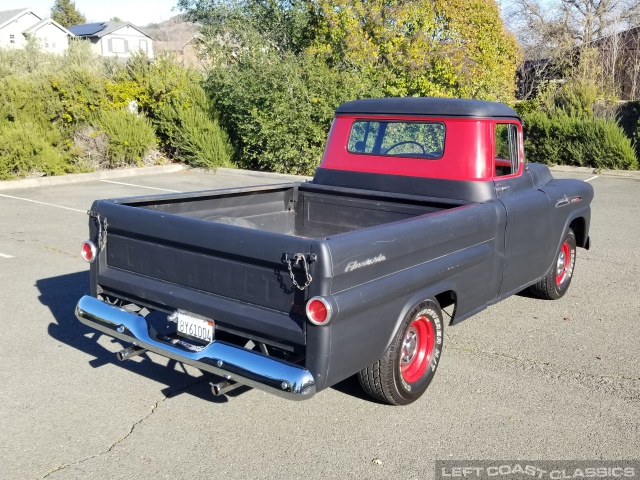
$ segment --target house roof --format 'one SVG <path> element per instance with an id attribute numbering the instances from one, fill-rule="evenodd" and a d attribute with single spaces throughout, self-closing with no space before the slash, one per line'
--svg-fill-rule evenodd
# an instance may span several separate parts
<path id="1" fill-rule="evenodd" d="M 17 9 L 4 11 L 0 11 L 0 28 L 4 27 L 8 23 L 15 19 L 16 19 L 25 14 L 30 12 L 39 19 L 42 18 L 34 13 L 34 12 L 27 8 L 23 8 L 21 9 Z"/>
<path id="2" fill-rule="evenodd" d="M 122 28 L 129 26 L 142 34 L 150 38 L 150 36 L 131 23 L 127 22 L 117 22 L 107 21 L 109 22 L 90 23 L 74 25 L 69 27 L 69 31 L 73 33 L 74 35 L 82 37 L 88 37 L 101 38 Z"/>
<path id="3" fill-rule="evenodd" d="M 24 34 L 34 32 L 45 25 L 50 24 L 55 26 L 68 35 L 75 36 L 74 34 L 54 20 L 50 18 L 49 18 L 38 21 L 39 22 L 31 26 L 22 32 Z"/>

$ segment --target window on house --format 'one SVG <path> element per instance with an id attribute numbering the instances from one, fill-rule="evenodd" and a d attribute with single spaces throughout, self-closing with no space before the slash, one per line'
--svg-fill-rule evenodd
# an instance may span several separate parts
<path id="1" fill-rule="evenodd" d="M 12 44 L 16 43 L 15 42 L 15 35 L 11 34 L 10 36 L 9 34 L 9 42 Z"/>
<path id="2" fill-rule="evenodd" d="M 112 40 L 111 38 L 112 52 L 115 53 L 124 53 L 126 52 L 125 47 L 125 40 L 121 38 L 113 38 Z"/>
<path id="3" fill-rule="evenodd" d="M 518 172 L 520 164 L 519 158 L 518 131 L 516 124 L 495 124 L 495 172 L 496 176 L 512 175 Z"/>
<path id="4" fill-rule="evenodd" d="M 47 36 L 46 38 L 45 36 L 43 40 L 44 42 L 44 46 L 45 48 L 49 48 L 49 44 Z"/>
<path id="5" fill-rule="evenodd" d="M 148 45 L 146 40 L 143 39 L 139 41 L 139 47 L 142 52 L 147 53 L 148 53 Z"/>

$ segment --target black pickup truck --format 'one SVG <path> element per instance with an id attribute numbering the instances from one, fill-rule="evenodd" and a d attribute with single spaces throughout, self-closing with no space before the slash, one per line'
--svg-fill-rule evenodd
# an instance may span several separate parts
<path id="1" fill-rule="evenodd" d="M 553 179 L 546 166 L 525 163 L 521 122 L 516 112 L 503 104 L 472 100 L 421 98 L 389 98 L 348 102 L 337 109 L 322 163 L 310 182 L 95 201 L 89 212 L 90 239 L 82 245 L 82 255 L 91 265 L 91 295 L 80 299 L 75 312 L 81 322 L 132 345 L 117 354 L 123 360 L 149 350 L 225 378 L 212 387 L 220 395 L 242 383 L 293 399 L 306 399 L 356 373 L 365 391 L 381 402 L 404 405 L 417 399 L 432 381 L 441 355 L 445 322 L 452 325 L 527 287 L 540 298 L 555 299 L 565 295 L 574 273 L 576 247 L 589 248 L 591 186 L 583 181 Z"/>

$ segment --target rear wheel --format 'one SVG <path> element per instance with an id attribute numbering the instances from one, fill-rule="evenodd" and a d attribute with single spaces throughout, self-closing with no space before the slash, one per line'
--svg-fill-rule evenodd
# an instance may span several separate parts
<path id="1" fill-rule="evenodd" d="M 442 351 L 443 327 L 442 312 L 437 301 L 429 299 L 421 303 L 411 310 L 405 318 L 385 355 L 375 363 L 358 373 L 359 381 L 366 393 L 381 402 L 396 405 L 405 405 L 417 400 L 424 392 L 433 379 Z"/>
<path id="2" fill-rule="evenodd" d="M 567 291 L 571 282 L 575 266 L 576 252 L 576 239 L 573 231 L 570 228 L 566 233 L 560 248 L 555 257 L 554 266 L 549 274 L 537 283 L 530 287 L 530 291 L 536 296 L 540 298 L 553 300 L 561 298 Z"/>

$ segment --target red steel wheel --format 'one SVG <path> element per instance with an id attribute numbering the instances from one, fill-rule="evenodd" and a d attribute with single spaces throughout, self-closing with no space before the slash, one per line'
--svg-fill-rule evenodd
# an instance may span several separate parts
<path id="1" fill-rule="evenodd" d="M 556 283 L 559 287 L 563 283 L 572 264 L 572 251 L 567 240 L 562 245 L 557 259 L 556 272 Z"/>
<path id="2" fill-rule="evenodd" d="M 530 291 L 539 298 L 553 300 L 561 298 L 565 294 L 569 287 L 574 273 L 576 257 L 576 239 L 575 234 L 572 229 L 568 229 L 557 252 L 550 270 L 546 276 L 530 287 Z"/>
<path id="3" fill-rule="evenodd" d="M 389 347 L 379 360 L 359 372 L 358 377 L 362 388 L 371 396 L 381 402 L 393 405 L 406 405 L 418 399 L 425 391 L 434 377 L 442 353 L 443 333 L 443 314 L 436 299 L 428 299 L 421 302 L 409 311 L 397 329 Z"/>
<path id="4" fill-rule="evenodd" d="M 430 362 L 433 352 L 435 344 L 435 330 L 433 324 L 427 320 L 425 316 L 421 316 L 412 321 L 406 331 L 400 353 L 400 368 L 403 379 L 408 383 L 413 383 L 420 379 L 424 374 Z"/>

